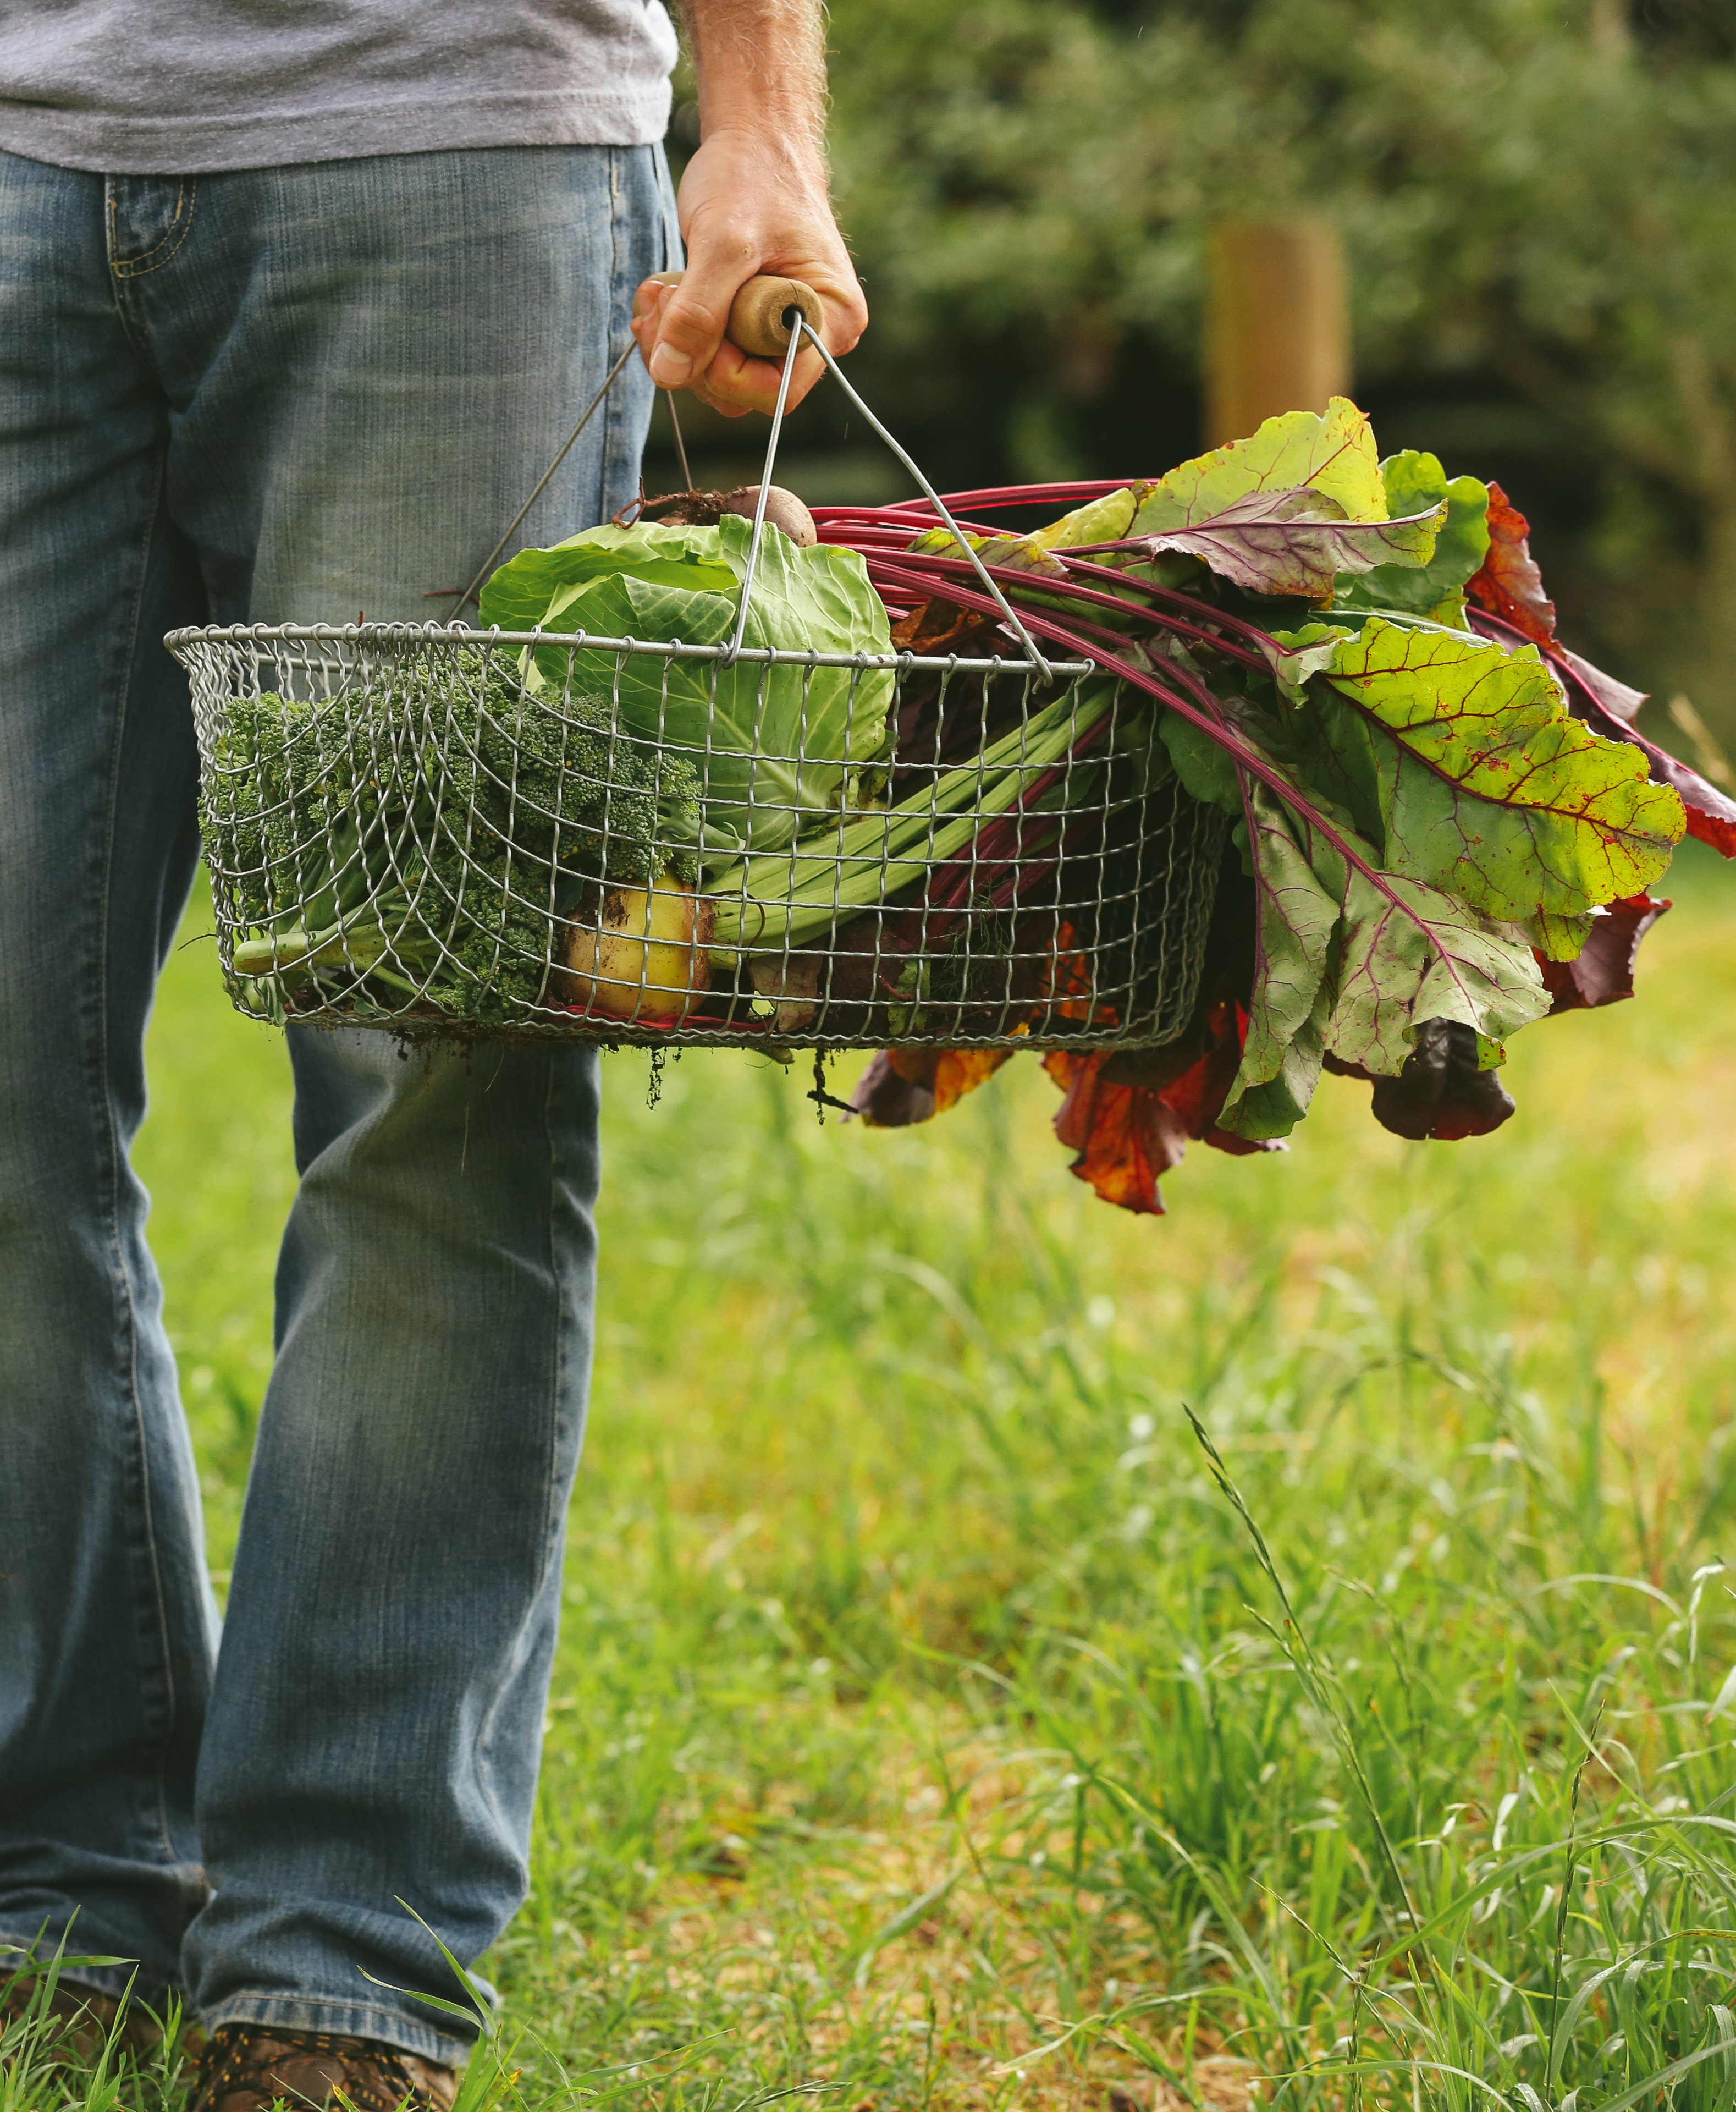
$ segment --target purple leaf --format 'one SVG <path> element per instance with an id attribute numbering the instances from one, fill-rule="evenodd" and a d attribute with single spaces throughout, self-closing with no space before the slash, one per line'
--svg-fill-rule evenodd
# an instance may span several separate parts
<path id="1" fill-rule="evenodd" d="M 1599 669 L 1557 642 L 1552 645 L 1550 656 L 1569 667 L 1608 714 L 1624 723 L 1631 726 L 1647 698 L 1646 693 L 1638 692 Z"/>
<path id="2" fill-rule="evenodd" d="M 1592 932 L 1579 954 L 1570 962 L 1540 961 L 1540 968 L 1552 999 L 1552 1014 L 1579 1008 L 1593 1008 L 1634 996 L 1635 962 L 1639 944 L 1648 931 L 1672 905 L 1670 900 L 1643 894 L 1608 904 L 1606 913 L 1593 920 Z"/>
<path id="3" fill-rule="evenodd" d="M 1446 512 L 1445 502 L 1424 513 L 1397 520 L 1352 521 L 1336 502 L 1319 490 L 1303 485 L 1280 492 L 1250 492 L 1210 520 L 1166 532 L 1134 539 L 1125 546 L 1149 558 L 1168 550 L 1197 556 L 1212 570 L 1247 590 L 1266 595 L 1328 596 L 1338 575 L 1365 573 L 1384 563 L 1425 564 Z"/>
<path id="4" fill-rule="evenodd" d="M 1418 1023 L 1412 1051 L 1397 1076 L 1379 1076 L 1361 1067 L 1326 1056 L 1328 1070 L 1371 1081 L 1373 1086 L 1371 1112 L 1385 1129 L 1410 1140 L 1455 1140 L 1490 1133 L 1516 1113 L 1516 1104 L 1494 1071 L 1479 1068 L 1476 1033 L 1461 1022 L 1436 1018 Z"/>

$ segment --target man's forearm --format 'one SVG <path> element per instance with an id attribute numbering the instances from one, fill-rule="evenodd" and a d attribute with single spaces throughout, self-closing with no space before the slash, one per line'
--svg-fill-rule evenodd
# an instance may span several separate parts
<path id="1" fill-rule="evenodd" d="M 757 272 L 793 276 L 811 286 L 823 303 L 822 339 L 834 353 L 850 350 L 867 321 L 866 303 L 829 206 L 824 137 L 825 85 L 823 21 L 820 0 L 681 0 L 698 84 L 701 142 L 682 178 L 679 206 L 688 261 L 679 289 L 648 282 L 639 289 L 634 326 L 652 377 L 663 388 L 688 388 L 726 416 L 772 407 L 781 378 L 778 364 L 744 355 L 723 338 L 731 303 L 741 284 Z M 807 347 L 797 355 L 789 401 L 798 403 L 824 369 L 818 353 Z"/>
<path id="2" fill-rule="evenodd" d="M 823 24 L 819 0 L 683 0 L 682 15 L 697 78 L 702 139 L 718 130 L 753 128 L 823 158 L 825 66 Z"/>

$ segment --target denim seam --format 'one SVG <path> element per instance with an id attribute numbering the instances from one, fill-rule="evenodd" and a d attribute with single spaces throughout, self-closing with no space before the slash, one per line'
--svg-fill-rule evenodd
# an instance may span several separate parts
<path id="1" fill-rule="evenodd" d="M 197 205 L 198 178 L 182 178 L 170 226 L 151 248 L 133 259 L 119 255 L 118 203 L 111 187 L 107 193 L 108 253 L 111 271 L 116 278 L 125 280 L 143 276 L 170 262 L 189 235 Z"/>
<path id="2" fill-rule="evenodd" d="M 527 1595 L 525 1618 L 518 1629 L 522 1636 L 548 1589 L 565 1506 L 557 1495 L 560 1414 L 566 1370 L 561 1280 L 556 1251 L 557 1166 L 554 1145 L 554 1102 L 558 1067 L 551 1054 L 545 1057 L 545 1085 L 543 1131 L 548 1162 L 548 1178 L 545 1262 L 555 1294 L 552 1301 L 551 1409 L 548 1423 L 548 1454 L 543 1480 L 547 1495 L 542 1533 L 542 1553 L 536 1577 Z M 478 1727 L 475 1746 L 479 1786 L 497 1823 L 509 1837 L 513 1830 L 498 1800 L 489 1753 L 515 1667 L 510 1665 Z"/>
<path id="3" fill-rule="evenodd" d="M 109 1087 L 109 901 L 114 878 L 115 836 L 132 669 L 136 663 L 151 552 L 164 504 L 161 472 L 144 535 L 122 665 L 121 702 L 116 724 L 100 854 L 100 921 L 95 982 L 98 1031 L 94 1039 L 95 1076 L 90 1081 L 107 1144 L 107 1233 L 110 1242 L 111 1277 L 125 1312 L 127 1392 L 132 1409 L 130 1432 L 135 1449 L 140 1543 L 128 1550 L 132 1564 L 142 1552 L 151 1583 L 148 1604 L 138 1606 L 136 1633 L 142 1651 L 143 1718 L 154 1742 L 154 1822 L 162 1861 L 170 1866 L 176 1861 L 167 1815 L 166 1756 L 175 1714 L 175 1689 L 162 1582 L 154 1530 L 147 1442 L 139 1397 L 139 1331 L 134 1287 L 127 1268 L 120 1219 L 120 1195 L 124 1157 Z M 157 1661 L 151 1664 L 150 1645 L 154 1640 Z"/>
<path id="4" fill-rule="evenodd" d="M 628 243 L 627 211 L 620 166 L 622 149 L 610 148 L 608 165 L 611 245 L 609 305 L 605 318 L 606 372 L 619 356 L 616 339 L 615 321 L 622 312 Z M 598 457 L 598 486 L 595 511 L 601 514 L 607 504 L 609 476 L 620 429 L 620 392 L 611 388 L 603 407 L 603 429 Z"/>
<path id="5" fill-rule="evenodd" d="M 559 1203 L 559 1154 L 556 1148 L 555 1103 L 561 1067 L 552 1051 L 546 1058 L 543 1130 L 548 1168 L 547 1262 L 555 1295 L 552 1303 L 552 1367 L 553 1411 L 549 1422 L 550 1457 L 545 1485 L 548 1493 L 543 1527 L 543 1558 L 537 1596 L 539 1600 L 547 1586 L 568 1500 L 557 1495 L 561 1404 L 566 1399 L 567 1332 L 564 1302 L 565 1287 L 560 1269 L 556 1230 Z"/>

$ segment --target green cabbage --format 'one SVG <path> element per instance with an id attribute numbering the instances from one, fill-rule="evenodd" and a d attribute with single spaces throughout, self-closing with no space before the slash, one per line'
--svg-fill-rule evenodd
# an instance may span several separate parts
<path id="1" fill-rule="evenodd" d="M 661 743 L 692 763 L 702 783 L 705 817 L 702 848 L 711 858 L 779 849 L 816 818 L 863 803 L 865 769 L 884 753 L 893 683 L 890 671 L 772 667 L 543 646 L 527 656 L 527 685 L 612 694 L 619 725 L 632 735 Z M 748 521 L 729 515 L 716 527 L 606 526 L 588 530 L 548 550 L 525 550 L 494 573 L 479 599 L 484 624 L 701 645 L 727 644 L 734 633 L 752 530 Z M 888 617 L 858 553 L 826 545 L 801 548 L 770 528 L 763 535 L 743 644 L 798 653 L 886 655 L 892 650 Z"/>

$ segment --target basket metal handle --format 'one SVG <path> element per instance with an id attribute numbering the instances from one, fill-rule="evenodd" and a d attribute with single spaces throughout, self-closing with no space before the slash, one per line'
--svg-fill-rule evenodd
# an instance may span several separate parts
<path id="1" fill-rule="evenodd" d="M 916 462 L 866 404 L 846 377 L 819 335 L 824 306 L 814 290 L 799 280 L 761 274 L 746 281 L 734 297 L 726 330 L 729 340 L 749 356 L 782 358 L 779 394 L 770 423 L 735 630 L 720 664 L 731 665 L 742 650 L 763 534 L 771 476 L 797 357 L 804 340 L 810 342 L 847 396 L 919 485 L 1021 644 L 1029 662 L 1046 684 L 1053 680 L 1053 670 L 1029 630 Z M 612 387 L 635 348 L 628 344 L 558 453 L 457 602 L 458 616 L 477 594 L 496 561 Z M 678 270 L 651 275 L 661 284 L 679 285 L 684 275 Z"/>
<path id="2" fill-rule="evenodd" d="M 1029 662 L 1046 685 L 1054 680 L 1053 671 L 1030 633 L 918 465 L 869 407 L 847 379 L 808 318 L 793 302 L 782 319 L 788 335 L 781 371 L 779 392 L 768 436 L 736 626 L 728 649 L 720 658 L 720 666 L 729 666 L 742 649 L 748 623 L 751 594 L 761 544 L 773 467 L 796 359 L 803 339 L 810 340 L 834 379 L 872 427 L 921 488 L 1022 644 Z"/>
<path id="3" fill-rule="evenodd" d="M 824 319 L 821 298 L 802 281 L 761 273 L 744 283 L 734 297 L 725 334 L 736 348 L 752 357 L 781 357 L 792 341 L 791 315 L 798 315 L 801 325 L 816 330 Z M 632 356 L 634 346 L 628 344 L 563 444 L 457 600 L 458 617 L 475 598 L 500 555 L 597 411 Z M 659 284 L 678 285 L 684 275 L 680 270 L 650 275 Z M 685 453 L 677 426 L 677 444 L 685 472 Z"/>

